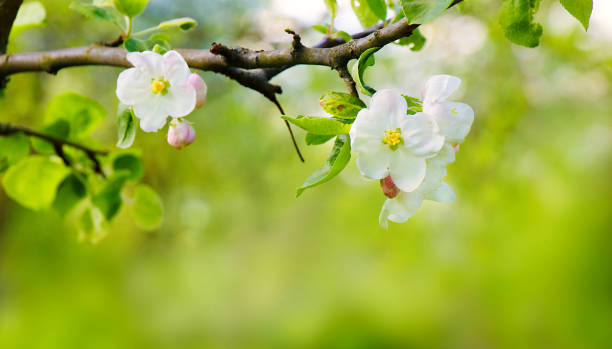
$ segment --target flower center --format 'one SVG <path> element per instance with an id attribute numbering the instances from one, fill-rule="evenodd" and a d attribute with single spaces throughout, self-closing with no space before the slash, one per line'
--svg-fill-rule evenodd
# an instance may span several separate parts
<path id="1" fill-rule="evenodd" d="M 170 87 L 170 83 L 162 78 L 157 78 L 159 79 L 151 79 L 151 88 L 153 93 L 156 94 L 160 94 L 164 95 L 168 93 L 168 87 Z"/>
<path id="2" fill-rule="evenodd" d="M 403 143 L 403 140 L 401 136 L 401 132 L 400 128 L 396 128 L 398 129 L 389 129 L 385 131 L 385 136 L 382 141 L 383 143 L 388 145 L 391 150 L 395 151 L 398 147 L 399 145 Z"/>

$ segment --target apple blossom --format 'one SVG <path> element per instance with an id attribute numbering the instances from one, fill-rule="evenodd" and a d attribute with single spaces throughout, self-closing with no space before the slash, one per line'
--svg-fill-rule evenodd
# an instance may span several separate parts
<path id="1" fill-rule="evenodd" d="M 170 145 L 178 149 L 180 149 L 191 144 L 195 139 L 195 130 L 187 121 L 183 121 L 179 119 L 173 119 L 170 124 L 168 131 L 167 140 Z"/>
<path id="2" fill-rule="evenodd" d="M 118 77 L 116 94 L 121 102 L 133 107 L 134 115 L 140 119 L 140 128 L 146 132 L 155 132 L 164 126 L 169 115 L 175 118 L 184 117 L 193 111 L 196 104 L 196 90 L 189 82 L 190 70 L 183 57 L 176 51 L 172 50 L 162 55 L 151 51 L 139 52 L 132 52 L 127 54 L 127 60 L 135 66 L 124 71 Z"/>
<path id="3" fill-rule="evenodd" d="M 446 138 L 446 142 L 461 143 L 470 130 L 474 117 L 474 110 L 468 105 L 464 103 L 445 101 L 459 87 L 461 80 L 457 77 L 449 75 L 435 75 L 428 79 L 421 93 L 423 101 L 423 112 L 432 116 L 438 125 L 440 130 L 440 134 Z"/>
<path id="4" fill-rule="evenodd" d="M 350 131 L 352 149 L 357 153 L 357 166 L 364 176 L 375 179 L 382 179 L 390 175 L 396 186 L 403 191 L 409 192 L 416 189 L 422 182 L 426 175 L 427 159 L 435 156 L 444 144 L 444 137 L 439 134 L 439 128 L 432 117 L 424 113 L 419 113 L 412 115 L 407 114 L 407 104 L 403 96 L 394 90 L 385 89 L 375 93 L 368 108 L 360 110 Z"/>
<path id="5" fill-rule="evenodd" d="M 398 223 L 403 223 L 415 213 L 421 205 L 424 200 L 430 200 L 440 202 L 452 202 L 455 198 L 455 193 L 449 185 L 442 181 L 446 173 L 446 166 L 454 161 L 455 157 L 455 152 L 452 146 L 447 143 L 437 155 L 427 161 L 427 174 L 424 180 L 418 188 L 412 192 L 400 191 L 393 196 L 387 195 L 388 188 L 393 186 L 393 181 L 387 182 L 382 186 L 383 192 L 388 198 L 383 205 L 379 218 L 379 223 L 386 229 L 388 220 Z"/>
<path id="6" fill-rule="evenodd" d="M 203 79 L 197 73 L 193 73 L 189 75 L 188 82 L 193 86 L 196 91 L 196 103 L 195 108 L 198 109 L 202 107 L 205 102 L 207 98 L 207 86 Z"/>

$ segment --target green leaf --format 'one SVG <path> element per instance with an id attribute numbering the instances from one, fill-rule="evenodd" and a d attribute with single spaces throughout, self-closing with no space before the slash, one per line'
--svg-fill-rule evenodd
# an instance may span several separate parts
<path id="1" fill-rule="evenodd" d="M 504 32 L 507 39 L 516 44 L 528 47 L 535 47 L 539 45 L 539 39 L 542 34 L 542 25 L 533 22 L 533 17 L 539 6 L 539 0 L 504 0 L 499 15 L 499 22 Z"/>
<path id="2" fill-rule="evenodd" d="M 52 207 L 63 217 L 67 214 L 82 200 L 86 197 L 87 193 L 86 187 L 80 179 L 75 175 L 71 174 L 60 184 Z"/>
<path id="3" fill-rule="evenodd" d="M 381 48 L 375 47 L 369 49 L 362 53 L 355 65 L 354 63 L 350 70 L 352 76 L 361 92 L 370 96 L 374 94 L 376 90 L 366 85 L 363 78 L 365 71 L 368 67 L 373 66 L 375 63 L 374 53 L 378 51 Z"/>
<path id="4" fill-rule="evenodd" d="M 284 115 L 280 117 L 303 129 L 309 132 L 320 135 L 333 135 L 348 134 L 351 127 L 351 125 L 335 119 L 323 117 L 305 116 L 298 116 L 294 118 Z"/>
<path id="5" fill-rule="evenodd" d="M 414 51 L 418 51 L 422 49 L 426 43 L 426 39 L 420 32 L 418 28 L 413 30 L 411 35 L 407 37 L 400 38 L 397 44 L 404 46 L 409 46 L 410 50 Z"/>
<path id="6" fill-rule="evenodd" d="M 78 220 L 77 225 L 79 229 L 79 240 L 83 241 L 84 240 L 90 241 L 92 243 L 96 243 L 106 236 L 107 232 L 105 228 L 105 221 L 103 215 L 99 209 L 95 207 L 89 207 L 79 216 Z"/>
<path id="7" fill-rule="evenodd" d="M 178 28 L 184 31 L 189 30 L 197 26 L 198 22 L 194 19 L 189 17 L 181 17 L 183 18 L 178 18 L 162 22 L 156 28 L 162 30 Z"/>
<path id="8" fill-rule="evenodd" d="M 372 26 L 378 22 L 379 18 L 372 10 L 369 4 L 368 0 L 351 0 L 351 5 L 354 12 L 363 27 L 368 27 Z"/>
<path id="9" fill-rule="evenodd" d="M 100 209 L 106 219 L 111 220 L 119 210 L 122 204 L 121 191 L 126 181 L 130 175 L 127 171 L 123 171 L 117 173 L 108 179 L 103 188 L 92 198 L 92 202 L 96 207 Z"/>
<path id="10" fill-rule="evenodd" d="M 69 133 L 68 138 L 71 140 L 78 140 L 84 136 L 88 135 L 103 121 L 106 116 L 106 111 L 103 106 L 91 98 L 72 92 L 68 92 L 55 97 L 49 104 L 46 110 L 44 120 L 46 125 L 50 125 L 60 120 L 66 120 L 69 124 Z"/>
<path id="11" fill-rule="evenodd" d="M 344 31 L 340 30 L 335 33 L 336 35 L 337 36 L 341 38 L 346 42 L 348 42 L 352 40 L 352 36 L 348 33 Z"/>
<path id="12" fill-rule="evenodd" d="M 330 140 L 330 139 L 334 138 L 334 135 L 319 135 L 311 133 L 307 133 L 305 137 L 305 141 L 307 145 L 318 145 L 323 144 Z"/>
<path id="13" fill-rule="evenodd" d="M 405 17 L 410 24 L 423 24 L 431 21 L 441 14 L 449 7 L 453 0 L 400 0 Z"/>
<path id="14" fill-rule="evenodd" d="M 132 152 L 124 152 L 113 156 L 112 163 L 113 172 L 117 173 L 122 172 L 127 174 L 127 179 L 133 181 L 137 181 L 141 179 L 143 175 L 144 169 L 143 163 L 141 158 L 138 153 Z"/>
<path id="15" fill-rule="evenodd" d="M 417 98 L 405 95 L 402 95 L 406 101 L 407 103 L 407 114 L 412 115 L 417 113 L 418 112 L 422 112 L 422 101 Z"/>
<path id="16" fill-rule="evenodd" d="M 131 212 L 135 223 L 142 229 L 149 230 L 153 230 L 157 228 L 161 225 L 163 217 L 163 205 L 161 200 L 154 190 L 147 185 L 141 184 L 136 189 Z"/>
<path id="17" fill-rule="evenodd" d="M 135 137 L 136 130 L 134 117 L 130 106 L 120 105 L 118 109 L 117 129 L 118 139 L 116 146 L 123 149 L 128 148 L 133 144 Z"/>
<path id="18" fill-rule="evenodd" d="M 328 27 L 323 25 L 317 24 L 311 26 L 313 29 L 323 34 L 327 34 L 328 31 Z"/>
<path id="19" fill-rule="evenodd" d="M 46 16 L 46 12 L 44 6 L 38 1 L 29 1 L 31 2 L 24 3 L 19 9 L 16 17 L 13 23 L 10 35 L 12 39 L 25 31 L 32 28 L 42 26 L 44 22 Z"/>
<path id="20" fill-rule="evenodd" d="M 23 159 L 29 154 L 30 146 L 29 137 L 22 133 L 18 132 L 10 135 L 0 137 L 0 173 L 5 171 L 9 167 L 16 164 Z"/>
<path id="21" fill-rule="evenodd" d="M 365 103 L 355 96 L 351 94 L 338 92 L 328 92 L 320 97 L 319 102 L 324 111 L 335 116 L 336 117 L 344 119 L 354 119 L 360 110 L 366 107 Z"/>
<path id="22" fill-rule="evenodd" d="M 339 174 L 346 166 L 350 160 L 351 154 L 350 140 L 348 136 L 337 137 L 326 163 L 309 177 L 306 180 L 296 191 L 296 197 L 299 197 L 306 189 L 314 187 L 327 182 Z"/>
<path id="23" fill-rule="evenodd" d="M 365 0 L 373 13 L 380 19 L 384 21 L 385 19 L 386 21 L 387 9 L 387 5 L 384 0 Z"/>
<path id="24" fill-rule="evenodd" d="M 59 161 L 55 161 L 43 156 L 30 156 L 10 168 L 7 172 L 2 182 L 7 195 L 14 200 L 25 207 L 35 210 L 41 210 L 50 207 L 55 198 L 57 189 L 59 185 L 68 174 L 71 171 Z"/>
<path id="25" fill-rule="evenodd" d="M 147 46 L 147 41 L 134 38 L 129 38 L 123 44 L 125 49 L 129 52 L 138 52 L 149 51 L 150 49 L 148 45 Z"/>
<path id="26" fill-rule="evenodd" d="M 149 0 L 113 0 L 113 3 L 116 9 L 121 13 L 131 18 L 132 18 L 140 14 L 146 7 Z"/>
<path id="27" fill-rule="evenodd" d="M 560 0 L 560 2 L 565 9 L 583 25 L 585 32 L 588 28 L 590 19 L 593 7 L 593 0 Z"/>
<path id="28" fill-rule="evenodd" d="M 91 18 L 104 20 L 109 21 L 113 23 L 123 31 L 125 23 L 125 17 L 118 12 L 115 8 L 109 7 L 104 7 L 98 6 L 96 1 L 94 4 L 76 0 L 78 1 L 72 1 L 69 8 L 77 12 L 86 17 Z"/>

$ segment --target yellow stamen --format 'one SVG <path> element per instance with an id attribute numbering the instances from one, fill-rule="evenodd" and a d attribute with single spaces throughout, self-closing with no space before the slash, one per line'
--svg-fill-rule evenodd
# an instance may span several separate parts
<path id="1" fill-rule="evenodd" d="M 451 111 L 452 113 L 457 114 L 459 113 L 457 111 L 456 108 L 452 108 Z"/>
<path id="2" fill-rule="evenodd" d="M 167 93 L 167 88 L 169 87 L 169 83 L 167 81 L 160 79 L 152 79 L 151 86 L 152 92 L 155 94 L 163 94 Z"/>
<path id="3" fill-rule="evenodd" d="M 386 144 L 393 150 L 397 149 L 398 145 L 404 142 L 401 136 L 401 132 L 400 129 L 389 129 L 385 131 L 385 136 L 382 141 L 385 145 Z"/>

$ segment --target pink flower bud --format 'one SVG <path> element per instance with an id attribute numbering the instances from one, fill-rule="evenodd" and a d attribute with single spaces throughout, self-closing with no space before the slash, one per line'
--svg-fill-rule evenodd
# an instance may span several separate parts
<path id="1" fill-rule="evenodd" d="M 384 195 L 391 199 L 395 197 L 399 194 L 400 190 L 395 184 L 392 179 L 390 175 L 382 179 L 380 179 L 381 188 Z"/>
<path id="2" fill-rule="evenodd" d="M 167 140 L 170 145 L 178 149 L 180 149 L 191 144 L 195 139 L 195 131 L 193 127 L 189 123 L 185 121 L 181 121 L 177 119 L 173 119 L 169 126 Z"/>
<path id="3" fill-rule="evenodd" d="M 460 145 L 457 143 L 452 143 L 453 148 L 456 154 L 457 153 L 458 153 L 460 149 Z"/>
<path id="4" fill-rule="evenodd" d="M 188 79 L 188 83 L 192 85 L 196 91 L 196 108 L 201 108 L 205 102 L 207 98 L 207 86 L 203 79 L 196 73 L 191 73 Z"/>

